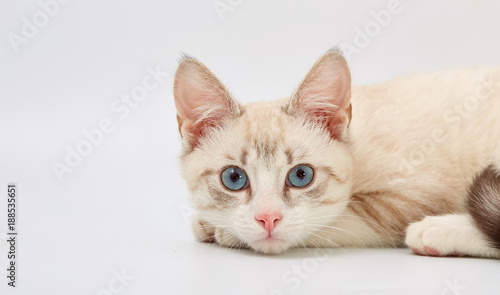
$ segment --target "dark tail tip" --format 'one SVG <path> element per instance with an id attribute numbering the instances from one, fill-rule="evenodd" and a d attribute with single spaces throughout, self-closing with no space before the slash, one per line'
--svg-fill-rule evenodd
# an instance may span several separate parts
<path id="1" fill-rule="evenodd" d="M 492 247 L 500 249 L 500 172 L 493 166 L 488 166 L 480 175 L 476 177 L 469 191 L 468 205 L 469 207 L 470 213 L 475 222 L 477 227 L 489 238 Z"/>

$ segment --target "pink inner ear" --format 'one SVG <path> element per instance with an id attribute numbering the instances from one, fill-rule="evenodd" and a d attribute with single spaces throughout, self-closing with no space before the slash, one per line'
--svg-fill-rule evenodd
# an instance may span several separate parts
<path id="1" fill-rule="evenodd" d="M 209 129 L 219 126 L 224 119 L 228 112 L 229 111 L 223 112 L 228 107 L 224 101 L 215 95 L 206 91 L 200 89 L 196 86 L 189 83 L 186 83 L 184 90 L 184 99 L 179 101 L 178 110 L 181 117 L 184 118 L 184 126 L 181 127 L 195 146 Z"/>
<path id="2" fill-rule="evenodd" d="M 203 104 L 206 99 L 206 94 L 195 85 L 191 83 L 187 80 L 182 80 L 178 82 L 178 86 L 177 97 L 182 99 L 176 99 L 177 107 L 179 113 L 182 118 L 192 121 L 196 121 L 197 117 L 199 117 L 196 110 L 200 108 Z"/>
<path id="3" fill-rule="evenodd" d="M 174 87 L 174 94 L 179 117 L 181 135 L 187 139 L 193 146 L 196 146 L 209 129 L 217 127 L 221 125 L 225 118 L 231 115 L 231 99 L 228 92 L 209 70 L 196 61 L 188 61 L 179 66 Z"/>
<path id="4" fill-rule="evenodd" d="M 296 108 L 309 120 L 318 123 L 326 128 L 334 139 L 340 139 L 344 128 L 350 122 L 345 122 L 350 120 L 350 106 L 349 102 L 350 96 L 350 76 L 347 68 L 335 63 L 326 62 L 326 65 L 315 65 L 299 88 L 296 94 Z"/>

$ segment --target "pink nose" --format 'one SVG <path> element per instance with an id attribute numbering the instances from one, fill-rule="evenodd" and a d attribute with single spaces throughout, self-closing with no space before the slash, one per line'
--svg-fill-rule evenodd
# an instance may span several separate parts
<path id="1" fill-rule="evenodd" d="M 264 213 L 256 214 L 255 217 L 256 221 L 261 224 L 264 228 L 264 229 L 270 233 L 275 227 L 277 222 L 278 221 L 282 218 L 282 214 L 278 212 L 273 212 L 271 213 Z"/>

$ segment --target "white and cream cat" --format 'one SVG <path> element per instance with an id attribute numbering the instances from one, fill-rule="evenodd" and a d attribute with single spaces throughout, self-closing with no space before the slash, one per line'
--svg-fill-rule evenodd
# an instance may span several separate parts
<path id="1" fill-rule="evenodd" d="M 370 86 L 352 87 L 348 66 L 340 51 L 333 49 L 324 54 L 315 64 L 289 99 L 241 105 L 206 67 L 194 58 L 184 57 L 179 64 L 174 81 L 174 94 L 178 115 L 179 130 L 183 140 L 182 166 L 197 214 L 192 224 L 197 240 L 233 247 L 251 248 L 259 252 L 273 254 L 281 253 L 292 247 L 391 247 L 408 245 L 416 254 L 438 256 L 462 255 L 500 258 L 500 174 L 496 167 L 500 167 L 500 69 L 475 69 L 402 77 L 389 82 Z"/>

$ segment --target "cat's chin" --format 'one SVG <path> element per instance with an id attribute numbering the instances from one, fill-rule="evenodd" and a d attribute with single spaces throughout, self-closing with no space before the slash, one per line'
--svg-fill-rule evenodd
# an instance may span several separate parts
<path id="1" fill-rule="evenodd" d="M 280 239 L 272 238 L 266 238 L 262 239 L 256 240 L 251 243 L 249 243 L 251 248 L 257 252 L 265 254 L 269 254 L 272 255 L 276 254 L 280 254 L 284 252 L 290 247 L 290 243 L 288 241 Z"/>

